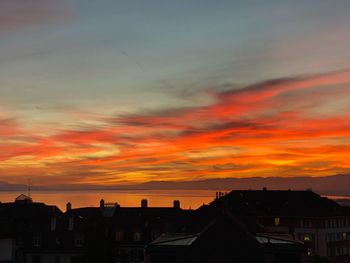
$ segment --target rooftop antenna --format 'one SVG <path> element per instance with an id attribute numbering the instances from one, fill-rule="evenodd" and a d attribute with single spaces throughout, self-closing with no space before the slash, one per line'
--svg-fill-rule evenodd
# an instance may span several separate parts
<path id="1" fill-rule="evenodd" d="M 31 179 L 28 179 L 28 196 L 31 197 Z"/>

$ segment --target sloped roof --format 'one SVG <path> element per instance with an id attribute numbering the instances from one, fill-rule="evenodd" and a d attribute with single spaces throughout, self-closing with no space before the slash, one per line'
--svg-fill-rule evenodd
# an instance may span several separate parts
<path id="1" fill-rule="evenodd" d="M 114 216 L 113 218 L 114 222 L 125 223 L 129 225 L 130 224 L 138 222 L 144 222 L 146 219 L 148 222 L 157 221 L 157 222 L 164 221 L 171 221 L 183 219 L 188 214 L 193 213 L 193 211 L 183 210 L 178 208 L 166 207 L 167 208 L 159 207 L 149 207 L 145 208 L 135 207 L 117 207 L 115 210 Z"/>
<path id="2" fill-rule="evenodd" d="M 54 216 L 60 216 L 62 213 L 58 207 L 46 205 L 42 203 L 29 203 L 16 202 L 12 203 L 0 203 L 0 233 L 13 233 L 13 231 L 18 231 L 45 230 L 49 229 L 50 223 L 50 219 Z"/>
<path id="3" fill-rule="evenodd" d="M 264 262 L 265 255 L 264 253 L 264 249 L 256 239 L 255 236 L 251 235 L 239 222 L 226 215 L 222 215 L 209 224 L 208 226 L 200 235 L 173 263 L 190 263 L 194 262 L 209 263 L 216 262 L 225 263 L 240 262 L 259 263 Z"/>
<path id="4" fill-rule="evenodd" d="M 80 217 L 87 219 L 92 219 L 100 217 L 103 215 L 101 208 L 97 207 L 83 207 L 79 208 L 71 209 L 64 214 L 71 215 L 72 215 Z"/>
<path id="5" fill-rule="evenodd" d="M 188 246 L 192 244 L 199 236 L 199 234 L 178 233 L 164 233 L 152 242 L 151 243 L 150 245 L 173 246 Z"/>
<path id="6" fill-rule="evenodd" d="M 51 205 L 47 205 L 43 203 L 18 203 L 0 203 L 0 219 L 10 218 L 14 219 L 19 218 L 35 220 L 42 220 L 52 216 L 62 214 L 61 210 L 56 206 Z"/>
<path id="7" fill-rule="evenodd" d="M 211 206 L 217 206 L 224 205 L 229 208 L 231 212 L 239 213 L 263 215 L 265 214 L 271 216 L 275 215 L 290 216 L 309 216 L 307 217 L 333 216 L 347 214 L 344 208 L 335 202 L 327 198 L 321 196 L 311 191 L 292 191 L 288 190 L 284 191 L 272 190 L 244 190 L 246 191 L 239 190 L 235 190 L 222 197 L 212 202 Z"/>

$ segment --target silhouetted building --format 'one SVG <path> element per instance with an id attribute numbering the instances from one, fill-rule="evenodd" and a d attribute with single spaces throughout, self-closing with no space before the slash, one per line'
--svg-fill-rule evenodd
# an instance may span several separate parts
<path id="1" fill-rule="evenodd" d="M 55 231 L 57 230 L 58 224 L 57 219 L 62 216 L 62 212 L 55 206 L 49 206 L 42 203 L 35 203 L 28 197 L 23 194 L 16 198 L 15 203 L 0 203 L 0 262 L 43 262 L 39 259 L 46 253 L 43 251 L 50 251 L 56 248 L 56 244 L 54 243 L 55 237 Z"/>
<path id="2" fill-rule="evenodd" d="M 22 194 L 18 196 L 15 200 L 16 203 L 32 203 L 32 198 L 29 196 Z"/>
<path id="3" fill-rule="evenodd" d="M 349 222 L 350 208 L 341 206 L 310 191 L 269 191 L 265 189 L 261 191 L 233 191 L 227 194 L 218 192 L 216 199 L 208 205 L 204 205 L 196 210 L 181 209 L 179 200 L 174 202 L 172 207 L 150 207 L 143 199 L 139 207 L 122 207 L 117 203 L 108 203 L 101 199 L 99 207 L 73 208 L 69 202 L 64 213 L 56 207 L 34 202 L 30 197 L 21 194 L 13 203 L 0 203 L 0 262 L 25 263 L 104 263 L 140 263 L 145 261 L 149 263 L 208 262 L 238 262 L 295 263 L 304 262 L 306 253 L 326 256 L 334 262 L 341 263 L 349 261 Z"/>
<path id="4" fill-rule="evenodd" d="M 144 247 L 163 233 L 177 231 L 187 231 L 186 224 L 187 219 L 194 211 L 184 210 L 177 207 L 147 207 L 143 205 L 142 207 L 117 207 L 111 221 L 111 229 L 114 236 L 114 245 L 116 252 L 117 262 L 144 262 Z"/>
<path id="5" fill-rule="evenodd" d="M 306 249 L 301 242 L 268 236 L 257 235 L 251 232 L 240 222 L 232 215 L 226 213 L 217 217 L 206 226 L 200 233 L 194 234 L 164 234 L 150 244 L 146 250 L 146 263 L 180 263 L 195 262 L 208 263 L 212 262 L 229 263 L 233 262 L 250 263 L 297 263 L 306 262 Z"/>
<path id="6" fill-rule="evenodd" d="M 212 202 L 209 207 L 203 207 L 199 210 L 221 209 L 222 205 L 231 212 L 242 217 L 251 218 L 255 218 L 260 225 L 264 227 L 264 232 L 280 233 L 287 234 L 298 240 L 303 241 L 308 248 L 310 255 L 315 254 L 331 259 L 332 262 L 337 262 L 341 263 L 350 261 L 349 249 L 350 231 L 350 214 L 348 209 L 327 198 L 322 197 L 311 191 L 271 191 L 264 189 L 261 191 L 256 190 L 238 191 L 233 191 L 226 195 Z"/>

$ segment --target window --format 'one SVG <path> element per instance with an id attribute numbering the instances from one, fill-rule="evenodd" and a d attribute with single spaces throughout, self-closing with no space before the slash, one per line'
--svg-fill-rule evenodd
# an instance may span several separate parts
<path id="1" fill-rule="evenodd" d="M 301 226 L 304 227 L 308 227 L 306 228 L 312 227 L 312 221 L 309 219 L 304 219 L 302 220 L 301 221 Z"/>
<path id="2" fill-rule="evenodd" d="M 78 247 L 83 247 L 84 245 L 84 239 L 83 235 L 79 234 L 75 236 L 75 246 Z"/>
<path id="3" fill-rule="evenodd" d="M 24 242 L 23 243 L 23 238 L 21 237 L 17 237 L 15 241 L 16 246 L 22 246 Z"/>
<path id="4" fill-rule="evenodd" d="M 143 250 L 140 250 L 139 248 L 138 253 L 138 261 L 139 261 L 143 262 L 144 260 L 144 254 Z"/>
<path id="5" fill-rule="evenodd" d="M 348 251 L 347 247 L 337 247 L 335 251 L 336 252 L 336 256 L 341 256 L 349 254 L 348 253 Z"/>
<path id="6" fill-rule="evenodd" d="M 280 219 L 281 218 L 278 217 L 274 218 L 274 224 L 275 226 L 279 226 L 280 224 Z"/>
<path id="7" fill-rule="evenodd" d="M 141 239 L 141 233 L 139 231 L 135 231 L 133 236 L 133 240 L 136 241 L 140 241 Z"/>
<path id="8" fill-rule="evenodd" d="M 139 249 L 134 249 L 130 251 L 130 261 L 135 262 L 142 262 L 144 261 L 144 257 L 143 250 Z"/>
<path id="9" fill-rule="evenodd" d="M 342 238 L 341 237 L 341 233 L 337 232 L 339 233 L 336 233 L 336 241 L 340 241 Z"/>
<path id="10" fill-rule="evenodd" d="M 154 240 L 160 236 L 161 234 L 161 233 L 160 229 L 152 229 L 151 234 L 151 239 Z"/>
<path id="11" fill-rule="evenodd" d="M 342 240 L 347 240 L 347 234 L 348 233 L 344 232 L 342 234 Z"/>
<path id="12" fill-rule="evenodd" d="M 131 260 L 131 261 L 136 262 L 134 261 L 138 261 L 137 256 L 137 250 L 131 250 L 130 252 L 131 256 L 130 254 Z"/>
<path id="13" fill-rule="evenodd" d="M 33 235 L 33 246 L 38 247 L 42 246 L 41 245 L 41 236 L 40 234 L 37 234 Z"/>
<path id="14" fill-rule="evenodd" d="M 307 233 L 305 235 L 304 233 L 303 240 L 306 241 L 312 241 L 312 235 Z"/>
<path id="15" fill-rule="evenodd" d="M 126 262 L 127 258 L 127 254 L 126 250 L 122 249 L 117 249 L 116 260 L 116 262 Z"/>
<path id="16" fill-rule="evenodd" d="M 122 241 L 124 238 L 124 232 L 121 230 L 117 230 L 116 233 L 116 241 Z"/>

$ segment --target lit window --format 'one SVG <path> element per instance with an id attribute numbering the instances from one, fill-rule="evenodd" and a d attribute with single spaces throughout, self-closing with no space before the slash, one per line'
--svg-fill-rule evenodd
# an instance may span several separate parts
<path id="1" fill-rule="evenodd" d="M 274 224 L 275 226 L 279 226 L 280 224 L 280 217 L 279 219 L 278 217 L 274 219 Z"/>
<path id="2" fill-rule="evenodd" d="M 312 239 L 312 238 L 311 234 L 304 234 L 303 240 L 306 241 L 311 241 Z"/>
<path id="3" fill-rule="evenodd" d="M 347 234 L 348 233 L 344 232 L 342 234 L 342 240 L 347 240 Z"/>
<path id="4" fill-rule="evenodd" d="M 133 237 L 134 241 L 140 241 L 141 239 L 141 233 L 139 232 L 134 232 L 134 233 Z"/>

